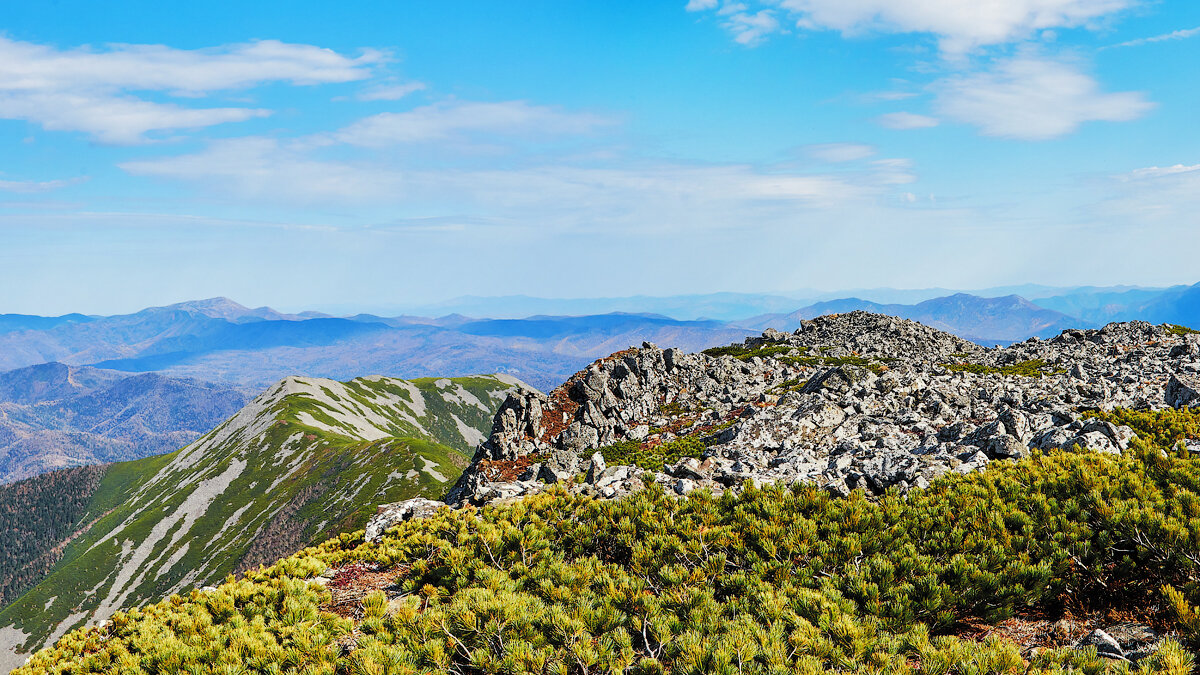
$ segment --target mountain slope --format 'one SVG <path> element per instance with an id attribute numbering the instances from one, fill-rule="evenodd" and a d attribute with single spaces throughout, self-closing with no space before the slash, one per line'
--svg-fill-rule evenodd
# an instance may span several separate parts
<path id="1" fill-rule="evenodd" d="M 419 496 L 439 497 L 466 463 L 468 454 L 491 428 L 493 410 L 518 382 L 509 377 L 483 376 L 451 379 L 399 380 L 372 376 L 347 382 L 293 377 L 279 382 L 213 431 L 191 445 L 170 454 L 113 465 L 107 470 L 77 525 L 95 524 L 65 545 L 60 562 L 47 577 L 0 613 L 0 648 L 10 663 L 22 661 L 12 648 L 32 649 L 78 625 L 98 622 L 120 608 L 134 606 L 168 593 L 214 582 L 233 572 L 248 569 L 338 532 L 362 526 L 377 503 Z"/>
<path id="2" fill-rule="evenodd" d="M 0 484 L 59 468 L 133 459 L 175 450 L 212 429 L 244 405 L 250 396 L 239 388 L 149 373 L 137 375 L 49 362 L 0 374 Z"/>

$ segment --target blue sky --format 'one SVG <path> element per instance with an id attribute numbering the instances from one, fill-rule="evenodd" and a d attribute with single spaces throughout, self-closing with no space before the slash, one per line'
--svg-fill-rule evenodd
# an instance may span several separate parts
<path id="1" fill-rule="evenodd" d="M 981 287 L 1030 282 L 1060 285 L 1195 283 L 1200 242 L 1200 88 L 1200 3 L 1177 0 L 1013 0 L 993 3 L 938 0 L 684 0 L 668 2 L 489 2 L 235 3 L 87 2 L 7 3 L 0 24 L 0 312 L 115 312 L 217 294 L 281 308 L 395 309 L 467 294 L 569 297 L 875 287 Z"/>

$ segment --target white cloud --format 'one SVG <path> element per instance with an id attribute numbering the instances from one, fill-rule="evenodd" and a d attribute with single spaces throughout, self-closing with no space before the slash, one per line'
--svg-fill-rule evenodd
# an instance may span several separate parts
<path id="1" fill-rule="evenodd" d="M 75 179 L 43 181 L 29 181 L 31 180 L 17 181 L 0 179 L 0 191 L 24 194 L 42 193 L 59 189 L 80 182 L 86 179 L 80 178 Z"/>
<path id="2" fill-rule="evenodd" d="M 261 205 L 388 207 L 429 213 L 452 205 L 456 212 L 507 222 L 530 223 L 569 229 L 584 223 L 605 223 L 615 229 L 701 229 L 742 225 L 766 214 L 798 213 L 852 205 L 856 208 L 893 199 L 887 196 L 895 185 L 916 180 L 905 160 L 878 160 L 859 170 L 834 173 L 770 172 L 746 165 L 702 166 L 664 162 L 618 168 L 562 163 L 507 169 L 468 166 L 457 168 L 415 169 L 398 162 L 360 163 L 316 157 L 320 149 L 304 143 L 288 144 L 264 137 L 216 141 L 201 153 L 127 162 L 120 166 L 131 174 L 181 181 L 201 186 L 212 192 Z"/>
<path id="3" fill-rule="evenodd" d="M 1140 180 L 1150 178 L 1158 178 L 1180 174 L 1200 172 L 1200 164 L 1190 165 L 1178 164 L 1166 167 L 1160 167 L 1156 166 L 1137 169 L 1119 178 L 1126 181 L 1133 180 Z"/>
<path id="4" fill-rule="evenodd" d="M 1195 28 L 1178 30 L 1168 33 L 1145 38 L 1141 38 L 1120 43 L 1105 48 L 1131 47 L 1167 41 L 1172 41 L 1186 39 L 1193 37 L 1200 34 L 1200 26 Z"/>
<path id="5" fill-rule="evenodd" d="M 1045 140 L 1073 132 L 1085 121 L 1128 121 L 1139 118 L 1154 107 L 1140 92 L 1105 93 L 1093 78 L 1066 62 L 1025 56 L 998 63 L 992 70 L 947 78 L 934 84 L 933 88 L 937 95 L 935 107 L 944 117 L 978 126 L 984 135 L 1029 140 Z"/>
<path id="6" fill-rule="evenodd" d="M 805 146 L 805 150 L 809 155 L 826 162 L 837 163 L 854 161 L 863 159 L 873 156 L 877 150 L 872 146 L 863 144 L 847 143 L 828 143 Z"/>
<path id="7" fill-rule="evenodd" d="M 744 45 L 754 45 L 760 43 L 767 36 L 778 31 L 781 26 L 772 11 L 764 9 L 757 12 L 738 11 L 730 12 L 728 18 L 723 24 L 734 36 L 735 41 Z"/>
<path id="8" fill-rule="evenodd" d="M 928 128 L 938 126 L 939 120 L 933 117 L 906 112 L 894 112 L 881 115 L 876 118 L 876 122 L 887 128 L 901 130 Z"/>
<path id="9" fill-rule="evenodd" d="M 1196 215 L 1200 210 L 1200 164 L 1189 165 L 1178 164 L 1170 166 L 1154 166 L 1137 169 L 1113 176 L 1099 187 L 1103 196 L 1094 209 L 1097 218 L 1112 222 L 1119 227 L 1137 230 L 1139 226 L 1166 225 L 1196 233 Z"/>
<path id="10" fill-rule="evenodd" d="M 369 51 L 353 58 L 319 47 L 268 40 L 207 49 L 185 50 L 158 45 L 111 45 L 102 50 L 83 48 L 64 50 L 0 37 L 0 118 L 26 120 L 50 130 L 84 132 L 105 143 L 136 143 L 144 140 L 147 133 L 200 127 L 261 117 L 268 111 L 250 108 L 190 108 L 177 104 L 146 100 L 138 95 L 148 91 L 192 98 L 219 91 L 240 90 L 271 82 L 308 85 L 359 80 L 371 76 L 371 67 L 385 59 L 380 52 Z"/>
<path id="11" fill-rule="evenodd" d="M 270 111 L 245 108 L 187 108 L 172 104 L 153 103 L 129 96 L 100 95 L 87 93 L 54 92 L 14 95 L 0 92 L 0 118 L 26 120 L 40 124 L 44 129 L 52 131 L 80 131 L 88 134 L 100 142 L 114 144 L 133 144 L 142 141 L 148 132 L 200 128 L 228 122 L 236 122 L 268 115 Z"/>
<path id="12" fill-rule="evenodd" d="M 718 0 L 689 0 L 684 10 L 691 12 L 706 10 L 716 8 L 718 4 Z"/>
<path id="13" fill-rule="evenodd" d="M 413 93 L 426 89 L 426 85 L 421 82 L 404 82 L 406 83 L 379 85 L 365 90 L 359 93 L 356 98 L 361 101 L 392 101 L 399 100 Z"/>
<path id="14" fill-rule="evenodd" d="M 833 30 L 852 35 L 874 32 L 895 33 L 923 33 L 937 36 L 945 53 L 961 53 L 976 47 L 1009 43 L 1025 39 L 1043 30 L 1087 26 L 1109 15 L 1136 5 L 1137 0 L 758 0 L 765 7 L 778 6 L 798 28 L 806 30 Z M 715 1 L 689 3 L 688 10 L 715 8 Z"/>
<path id="15" fill-rule="evenodd" d="M 595 114 L 567 112 L 553 107 L 535 105 L 522 101 L 500 102 L 451 102 L 434 104 L 399 113 L 384 113 L 365 118 L 333 134 L 332 138 L 351 145 L 373 147 L 410 143 L 444 141 L 461 135 L 478 134 L 541 137 L 584 134 L 613 123 L 610 119 Z"/>

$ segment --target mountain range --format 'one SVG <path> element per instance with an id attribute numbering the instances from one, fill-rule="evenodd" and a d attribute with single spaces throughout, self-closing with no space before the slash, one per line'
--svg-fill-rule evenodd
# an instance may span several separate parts
<path id="1" fill-rule="evenodd" d="M 1006 344 L 1034 337 L 1045 338 L 1055 335 L 1068 328 L 1093 328 L 1092 323 L 1040 306 L 1016 295 L 993 298 L 984 298 L 960 293 L 928 300 L 913 305 L 883 304 L 852 298 L 820 302 L 788 314 L 771 314 L 736 322 L 741 326 L 762 330 L 769 328 L 790 332 L 799 327 L 801 321 L 823 316 L 860 310 L 910 319 L 981 344 Z"/>
<path id="2" fill-rule="evenodd" d="M 0 484 L 60 468 L 133 459 L 169 452 L 188 444 L 226 419 L 244 405 L 251 395 L 242 388 L 150 373 L 136 374 L 51 362 L 0 373 Z"/>
<path id="3" fill-rule="evenodd" d="M 915 320 L 984 345 L 1009 344 L 1031 337 L 1046 338 L 1068 328 L 1092 328 L 1112 320 L 1144 319 L 1156 323 L 1200 325 L 1200 285 L 1155 289 L 1122 287 L 1061 289 L 1038 286 L 1018 287 L 1036 299 L 1013 295 L 990 297 L 957 293 L 906 304 L 850 296 L 825 300 L 787 311 L 760 313 L 734 320 L 684 319 L 654 313 L 612 311 L 602 314 L 566 316 L 539 314 L 522 318 L 477 318 L 454 312 L 437 317 L 358 315 L 337 317 L 317 312 L 284 313 L 267 307 L 249 308 L 224 298 L 187 302 L 116 316 L 64 316 L 0 315 L 0 370 L 0 404 L 0 483 L 56 468 L 145 457 L 176 449 L 209 430 L 262 388 L 290 374 L 344 380 L 370 373 L 396 377 L 460 376 L 478 372 L 502 372 L 547 390 L 592 360 L 643 342 L 674 345 L 689 352 L 736 341 L 770 328 L 791 332 L 805 319 L 862 309 Z M 517 305 L 568 308 L 656 307 L 689 317 L 711 312 L 728 316 L 768 307 L 792 308 L 785 296 L 729 294 L 568 301 L 522 298 Z M 477 298 L 461 308 L 501 313 L 517 300 Z M 868 297 L 919 297 L 939 289 L 902 292 L 875 289 Z"/>

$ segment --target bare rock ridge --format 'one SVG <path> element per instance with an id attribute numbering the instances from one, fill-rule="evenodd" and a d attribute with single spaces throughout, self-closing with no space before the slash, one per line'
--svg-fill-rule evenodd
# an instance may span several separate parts
<path id="1" fill-rule="evenodd" d="M 861 311 L 807 320 L 793 334 L 770 330 L 739 345 L 692 354 L 647 344 L 598 360 L 547 395 L 523 388 L 512 392 L 497 411 L 490 435 L 445 500 L 451 505 L 484 504 L 515 499 L 561 482 L 570 490 L 610 498 L 642 488 L 650 480 L 682 494 L 695 489 L 723 490 L 748 484 L 808 482 L 843 495 L 858 487 L 872 494 L 924 486 L 943 473 L 981 470 L 993 461 L 1018 458 L 1032 450 L 1079 446 L 1103 452 L 1120 452 L 1133 438 L 1132 430 L 1084 415 L 1087 410 L 1200 406 L 1200 336 L 1142 322 L 1112 324 L 1097 330 L 1068 330 L 1049 340 L 1031 339 L 1008 347 L 989 349 L 911 321 Z M 633 456 L 665 458 L 664 465 L 632 460 Z"/>

